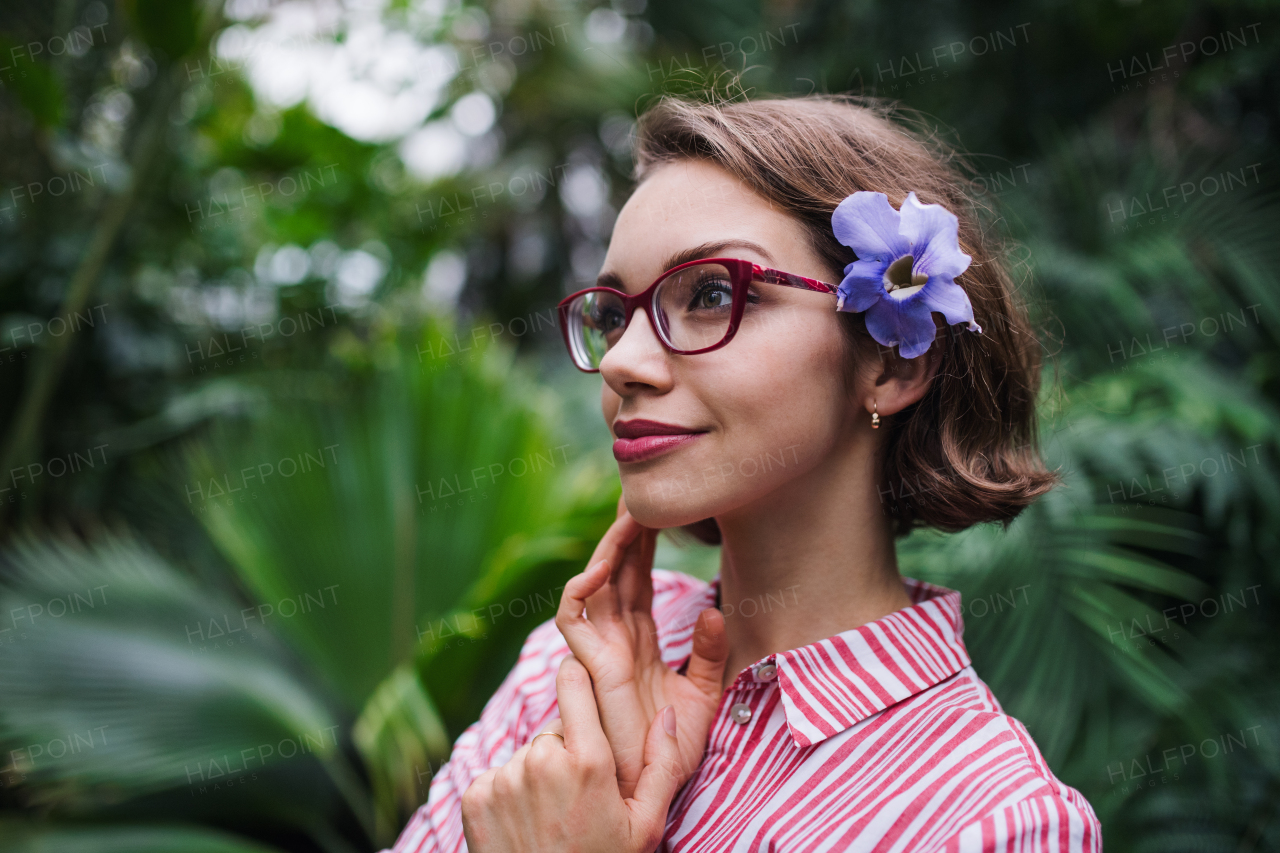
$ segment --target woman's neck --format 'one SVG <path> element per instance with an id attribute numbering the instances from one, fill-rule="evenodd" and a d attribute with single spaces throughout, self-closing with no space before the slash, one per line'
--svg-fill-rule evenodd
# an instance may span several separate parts
<path id="1" fill-rule="evenodd" d="M 730 648 L 723 684 L 727 689 L 741 670 L 767 655 L 807 645 L 881 618 L 912 603 L 899 575 L 892 533 L 871 470 L 849 471 L 865 466 L 853 454 L 831 465 L 821 465 L 760 500 L 717 517 L 723 540 L 720 571 L 720 596 Z"/>

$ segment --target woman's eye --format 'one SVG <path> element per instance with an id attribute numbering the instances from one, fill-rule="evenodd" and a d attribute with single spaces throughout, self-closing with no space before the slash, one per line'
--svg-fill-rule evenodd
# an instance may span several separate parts
<path id="1" fill-rule="evenodd" d="M 592 326 L 600 331 L 609 332 L 621 325 L 621 312 L 611 308 L 599 309 L 592 313 Z"/>
<path id="2" fill-rule="evenodd" d="M 721 280 L 710 280 L 700 284 L 693 296 L 690 307 L 695 310 L 721 308 L 732 303 L 732 286 L 730 282 Z"/>

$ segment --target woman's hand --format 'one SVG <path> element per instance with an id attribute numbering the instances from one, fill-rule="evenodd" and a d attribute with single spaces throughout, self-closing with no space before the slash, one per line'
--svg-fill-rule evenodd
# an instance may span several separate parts
<path id="1" fill-rule="evenodd" d="M 556 680 L 561 726 L 546 729 L 562 731 L 563 737 L 539 737 L 517 750 L 507 764 L 483 773 L 465 791 L 462 800 L 463 829 L 470 853 L 529 853 L 533 851 L 600 853 L 652 853 L 663 839 L 668 808 L 678 788 L 679 755 L 675 709 L 667 706 L 646 733 L 643 767 L 633 797 L 624 798 L 618 791 L 612 751 L 601 725 L 588 671 L 571 654 L 563 661 Z"/>
<path id="2" fill-rule="evenodd" d="M 643 771 L 646 737 L 660 708 L 673 704 L 680 721 L 680 785 L 687 781 L 702 759 L 711 722 L 722 695 L 722 677 L 729 650 L 722 615 L 716 608 L 703 609 L 695 625 L 692 654 L 685 675 L 676 674 L 661 658 L 652 611 L 653 590 L 651 572 L 657 530 L 642 527 L 628 512 L 620 498 L 617 519 L 603 537 L 585 571 L 568 581 L 555 620 L 575 657 L 585 666 L 593 679 L 601 724 L 613 751 L 619 790 L 624 798 L 632 795 Z"/>

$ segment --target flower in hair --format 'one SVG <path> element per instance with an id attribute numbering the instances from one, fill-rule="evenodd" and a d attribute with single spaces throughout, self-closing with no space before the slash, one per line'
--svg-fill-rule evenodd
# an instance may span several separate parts
<path id="1" fill-rule="evenodd" d="M 885 346 L 898 345 L 901 357 L 914 358 L 926 352 L 937 334 L 931 311 L 942 313 L 949 324 L 966 323 L 969 330 L 981 333 L 965 290 L 953 280 L 970 266 L 972 258 L 958 247 L 958 218 L 940 204 L 922 204 L 911 191 L 898 211 L 893 208 L 884 193 L 860 191 L 845 197 L 832 214 L 833 232 L 839 242 L 853 249 L 859 259 L 845 267 L 845 276 L 838 288 L 837 310 L 866 313 L 866 329 L 876 341 Z"/>

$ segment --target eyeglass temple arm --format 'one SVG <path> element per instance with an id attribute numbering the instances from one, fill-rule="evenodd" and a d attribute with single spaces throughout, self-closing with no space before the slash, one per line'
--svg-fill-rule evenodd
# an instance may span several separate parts
<path id="1" fill-rule="evenodd" d="M 837 293 L 837 287 L 828 283 L 781 271 L 762 267 L 753 264 L 753 276 L 762 282 L 827 293 Z"/>

